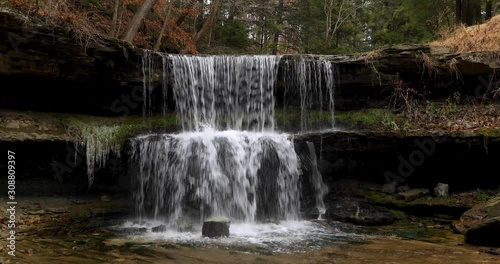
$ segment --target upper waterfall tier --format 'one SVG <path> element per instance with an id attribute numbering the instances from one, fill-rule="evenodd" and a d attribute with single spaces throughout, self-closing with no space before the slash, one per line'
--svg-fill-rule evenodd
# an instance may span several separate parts
<path id="1" fill-rule="evenodd" d="M 223 126 L 229 129 L 261 131 L 267 129 L 274 130 L 274 107 L 273 88 L 275 84 L 280 57 L 276 56 L 211 56 L 205 57 L 169 55 L 168 59 L 171 64 L 171 74 L 178 115 L 179 113 L 184 130 L 199 131 L 202 123 L 218 127 Z"/>
<path id="2" fill-rule="evenodd" d="M 327 115 L 328 127 L 333 127 L 334 94 L 336 79 L 336 67 L 329 61 L 322 58 L 309 59 L 306 55 L 290 60 L 283 61 L 281 56 L 265 55 L 209 55 L 205 56 L 171 55 L 145 51 L 143 58 L 144 88 L 145 97 L 144 114 L 150 114 L 157 103 L 152 101 L 152 94 L 156 85 L 161 82 L 162 92 L 161 106 L 165 112 L 169 101 L 174 101 L 178 119 L 184 131 L 199 131 L 204 125 L 220 129 L 256 131 L 272 131 L 276 128 L 275 107 L 278 96 L 281 100 L 283 108 L 294 108 L 300 117 L 300 124 L 291 124 L 303 131 L 311 128 L 308 123 L 312 117 L 308 113 L 313 109 L 318 112 L 320 119 Z M 161 56 L 161 62 L 155 58 L 154 54 Z"/>

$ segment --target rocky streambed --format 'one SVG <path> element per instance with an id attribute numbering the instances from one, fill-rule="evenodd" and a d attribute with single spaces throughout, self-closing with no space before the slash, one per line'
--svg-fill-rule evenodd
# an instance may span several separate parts
<path id="1" fill-rule="evenodd" d="M 497 248 L 469 244 L 464 242 L 464 237 L 452 231 L 450 227 L 451 219 L 416 216 L 390 210 L 395 222 L 374 226 L 344 223 L 328 218 L 324 220 L 311 220 L 308 224 L 316 226 L 316 232 L 295 240 L 295 244 L 286 244 L 291 239 L 285 237 L 279 242 L 263 239 L 260 244 L 254 241 L 231 238 L 203 239 L 200 232 L 185 232 L 182 239 L 178 234 L 176 241 L 171 233 L 159 233 L 155 236 L 151 236 L 151 228 L 137 229 L 123 226 L 129 215 L 126 199 L 118 197 L 97 196 L 63 197 L 41 197 L 18 198 L 18 217 L 16 258 L 3 257 L 3 263 L 171 263 L 236 263 L 391 263 L 500 263 Z M 364 206 L 359 206 L 358 219 L 369 219 L 374 217 L 372 207 L 368 212 Z M 484 199 L 483 194 L 476 194 L 475 198 Z M 2 236 L 7 236 L 5 227 L 2 232 Z M 2 225 L 5 226 L 6 219 L 2 217 Z M 283 233 L 287 228 L 278 231 Z M 2 247 L 3 252 L 9 249 Z"/>

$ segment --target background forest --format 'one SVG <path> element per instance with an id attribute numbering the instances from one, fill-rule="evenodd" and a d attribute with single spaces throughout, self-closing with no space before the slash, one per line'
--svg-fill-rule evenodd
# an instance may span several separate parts
<path id="1" fill-rule="evenodd" d="M 483 23 L 500 12 L 500 0 L 420 0 L 416 1 L 382 0 L 101 0 L 10 0 L 0 5 L 1 8 L 15 10 L 36 23 L 69 28 L 80 43 L 99 42 L 100 36 L 106 36 L 120 39 L 138 47 L 173 53 L 236 54 L 240 53 L 261 54 L 310 53 L 319 54 L 333 54 L 362 52 L 396 44 L 428 42 L 444 38 L 458 28 Z"/>

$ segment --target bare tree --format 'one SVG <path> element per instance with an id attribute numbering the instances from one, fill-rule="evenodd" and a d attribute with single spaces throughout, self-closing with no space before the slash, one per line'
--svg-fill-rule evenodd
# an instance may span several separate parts
<path id="1" fill-rule="evenodd" d="M 134 16 L 127 26 L 127 27 L 121 37 L 121 39 L 130 43 L 133 43 L 133 40 L 143 22 L 144 19 L 153 6 L 157 0 L 145 0 L 145 1 L 138 11 Z"/>
<path id="2" fill-rule="evenodd" d="M 206 35 L 210 28 L 214 25 L 217 20 L 217 16 L 218 10 L 223 0 L 213 0 L 211 4 L 210 11 L 210 13 L 207 19 L 200 30 L 196 33 L 193 39 L 193 43 L 196 44 L 200 39 Z M 187 50 L 187 46 L 181 53 L 186 53 L 188 49 Z"/>
<path id="3" fill-rule="evenodd" d="M 114 37 L 117 35 L 118 19 L 120 11 L 120 7 L 122 4 L 122 0 L 115 0 L 115 2 L 113 14 L 110 31 L 109 32 L 109 36 Z"/>
<path id="4" fill-rule="evenodd" d="M 168 1 L 168 9 L 161 29 L 156 42 L 153 50 L 157 52 L 160 48 L 162 43 L 162 38 L 165 33 L 168 23 L 172 9 L 173 5 L 174 4 L 170 1 Z"/>
<path id="5" fill-rule="evenodd" d="M 335 23 L 333 20 L 334 10 L 336 6 L 334 0 L 325 0 L 324 10 L 326 17 L 326 25 L 325 40 L 336 34 L 339 29 L 346 20 L 352 16 L 361 8 L 365 6 L 364 2 L 359 3 L 355 3 L 355 1 L 351 0 L 342 0 L 335 15 Z"/>
<path id="6" fill-rule="evenodd" d="M 456 23 L 458 24 L 462 23 L 468 26 L 475 24 L 482 23 L 481 4 L 481 0 L 455 0 L 456 12 Z"/>

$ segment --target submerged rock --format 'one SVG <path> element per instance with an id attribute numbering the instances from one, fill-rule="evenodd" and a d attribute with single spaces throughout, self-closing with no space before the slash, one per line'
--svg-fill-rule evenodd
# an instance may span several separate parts
<path id="1" fill-rule="evenodd" d="M 202 236 L 205 237 L 213 238 L 224 237 L 229 237 L 229 232 L 230 222 L 231 222 L 229 218 L 221 217 L 217 218 L 212 218 L 205 221 L 204 221 L 202 229 Z"/>
<path id="2" fill-rule="evenodd" d="M 395 219 L 394 215 L 389 211 L 385 208 L 372 205 L 359 200 L 347 199 L 342 199 L 329 204 L 325 215 L 327 219 L 331 219 L 339 221 L 362 225 L 372 226 L 379 225 L 385 225 L 393 223 Z"/>
<path id="3" fill-rule="evenodd" d="M 158 233 L 161 232 L 165 232 L 167 230 L 167 226 L 165 225 L 160 225 L 152 228 L 152 232 Z"/>

